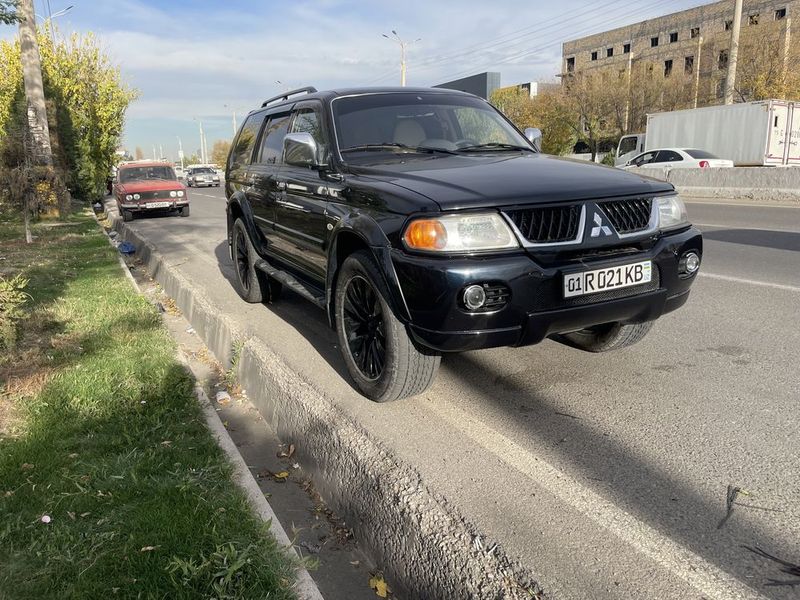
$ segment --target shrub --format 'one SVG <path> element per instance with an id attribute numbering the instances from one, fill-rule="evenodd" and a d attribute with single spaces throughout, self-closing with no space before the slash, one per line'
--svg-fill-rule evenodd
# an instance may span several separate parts
<path id="1" fill-rule="evenodd" d="M 0 349 L 11 350 L 17 343 L 17 322 L 25 315 L 21 308 L 31 297 L 24 290 L 29 282 L 19 274 L 9 279 L 0 276 Z"/>

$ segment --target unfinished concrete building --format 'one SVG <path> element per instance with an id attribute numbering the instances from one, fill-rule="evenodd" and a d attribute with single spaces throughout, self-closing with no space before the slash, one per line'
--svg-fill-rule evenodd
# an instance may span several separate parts
<path id="1" fill-rule="evenodd" d="M 562 55 L 562 74 L 567 75 L 602 68 L 629 69 L 635 61 L 644 61 L 663 71 L 664 76 L 680 73 L 685 74 L 694 88 L 694 94 L 700 105 L 714 103 L 723 97 L 734 10 L 734 0 L 726 0 L 705 5 L 563 43 Z M 757 33 L 763 41 L 765 48 L 769 47 L 778 52 L 788 52 L 789 44 L 800 22 L 800 0 L 744 0 L 741 25 L 741 36 L 751 38 Z"/>

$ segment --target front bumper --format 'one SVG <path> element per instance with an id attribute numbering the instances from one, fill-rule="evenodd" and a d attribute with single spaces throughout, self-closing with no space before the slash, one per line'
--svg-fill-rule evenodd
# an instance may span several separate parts
<path id="1" fill-rule="evenodd" d="M 537 343 L 552 335 L 610 322 L 636 323 L 652 320 L 678 308 L 686 302 L 694 276 L 683 278 L 678 275 L 679 258 L 691 249 L 702 255 L 702 236 L 696 229 L 691 228 L 627 246 L 614 253 L 544 253 L 539 251 L 521 252 L 502 256 L 438 257 L 411 255 L 398 250 L 392 251 L 392 260 L 410 317 L 409 331 L 417 343 L 441 352 L 459 351 L 502 346 L 523 346 Z M 652 283 L 573 298 L 564 298 L 562 288 L 564 273 L 612 267 L 648 259 L 653 260 L 654 274 Z M 470 312 L 458 301 L 466 285 L 484 283 L 506 286 L 510 291 L 510 299 L 504 307 L 493 312 Z"/>
<path id="2" fill-rule="evenodd" d="M 119 202 L 117 206 L 121 209 L 128 210 L 132 212 L 159 211 L 166 211 L 175 210 L 189 205 L 189 200 L 185 198 L 169 202 L 169 206 L 163 207 L 153 207 L 147 208 L 145 200 L 140 203 L 135 202 L 129 203 L 125 203 Z M 155 200 L 150 202 L 156 202 Z"/>

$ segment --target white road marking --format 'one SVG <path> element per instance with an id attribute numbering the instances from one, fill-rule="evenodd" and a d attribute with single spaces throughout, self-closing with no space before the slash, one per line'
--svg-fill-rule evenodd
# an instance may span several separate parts
<path id="1" fill-rule="evenodd" d="M 772 228 L 754 227 L 747 225 L 717 224 L 711 223 L 691 223 L 694 225 L 700 227 L 706 227 L 726 229 L 745 230 L 751 230 L 769 232 L 796 233 L 800 234 L 800 231 L 778 228 Z"/>
<path id="2" fill-rule="evenodd" d="M 795 286 L 768 282 L 718 274 L 703 272 L 701 271 L 699 275 L 702 277 L 713 279 L 763 287 L 798 293 L 800 293 L 800 286 Z"/>
<path id="3" fill-rule="evenodd" d="M 508 438 L 475 418 L 470 414 L 448 403 L 444 407 L 428 401 L 422 405 L 436 414 L 496 457 L 546 489 L 567 505 L 575 509 L 698 590 L 708 598 L 717 600 L 767 600 L 764 596 L 731 575 L 623 510 L 610 501 L 597 494 Z"/>

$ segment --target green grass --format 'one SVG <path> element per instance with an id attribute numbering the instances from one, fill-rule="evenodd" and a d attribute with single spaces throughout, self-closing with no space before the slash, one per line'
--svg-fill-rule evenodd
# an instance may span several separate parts
<path id="1" fill-rule="evenodd" d="M 231 480 L 231 469 L 206 428 L 187 372 L 174 360 L 175 345 L 161 325 L 157 311 L 131 288 L 120 270 L 115 254 L 89 214 L 80 214 L 64 226 L 36 225 L 34 245 L 21 244 L 21 227 L 0 222 L 0 273 L 7 276 L 21 270 L 30 280 L 29 316 L 22 324 L 19 349 L 0 357 L 0 404 L 7 405 L 0 418 L 14 421 L 0 428 L 0 475 L 0 598 L 293 598 L 293 568 Z"/>

